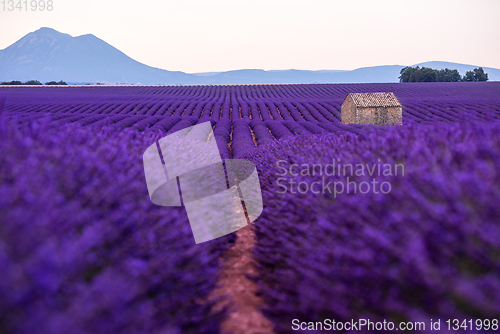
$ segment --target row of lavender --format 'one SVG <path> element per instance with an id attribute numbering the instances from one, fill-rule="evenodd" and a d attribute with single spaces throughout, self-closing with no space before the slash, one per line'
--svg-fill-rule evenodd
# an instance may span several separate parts
<path id="1" fill-rule="evenodd" d="M 258 280 L 267 306 L 263 311 L 275 323 L 276 333 L 290 333 L 293 319 L 313 322 L 334 319 L 339 323 L 359 319 L 395 323 L 413 321 L 424 322 L 427 328 L 419 332 L 432 332 L 429 323 L 441 319 L 441 330 L 448 330 L 446 319 L 460 319 L 460 331 L 470 333 L 498 329 L 500 318 L 500 210 L 497 200 L 500 196 L 500 124 L 471 123 L 467 124 L 414 125 L 390 129 L 381 135 L 369 130 L 356 135 L 350 134 L 291 137 L 280 142 L 262 146 L 245 157 L 255 161 L 261 175 L 265 208 L 257 223 L 257 243 L 254 254 L 259 266 Z M 343 167 L 349 164 L 366 164 L 365 173 Z M 371 186 L 374 178 L 379 187 Z M 350 194 L 346 189 L 350 181 Z"/>
<path id="2" fill-rule="evenodd" d="M 0 88 L 0 95 L 6 95 L 8 102 L 5 111 L 12 114 L 27 113 L 34 113 L 102 115 L 128 115 L 192 117 L 196 118 L 209 117 L 215 119 L 228 119 L 233 121 L 238 119 L 290 121 L 325 122 L 340 123 L 340 106 L 348 92 L 381 91 L 394 91 L 404 106 L 403 111 L 405 122 L 451 121 L 466 120 L 484 120 L 489 121 L 497 119 L 500 108 L 500 83 L 491 83 L 476 83 L 402 84 L 351 84 L 329 85 L 269 85 L 247 86 L 227 86 L 107 87 L 12 87 Z"/>
<path id="3" fill-rule="evenodd" d="M 26 103 L 38 103 L 49 94 L 62 94 L 68 102 L 87 102 L 89 96 L 104 101 L 106 100 L 123 101 L 139 100 L 145 98 L 159 100 L 166 100 L 183 99 L 191 101 L 203 101 L 234 102 L 234 100 L 251 101 L 269 100 L 274 101 L 285 99 L 342 100 L 349 93 L 361 92 L 390 91 L 404 99 L 421 99 L 423 95 L 430 100 L 446 98 L 459 98 L 471 100 L 483 99 L 497 99 L 500 82 L 479 82 L 477 83 L 386 83 L 354 84 L 298 84 L 288 85 L 284 84 L 266 85 L 232 85 L 220 86 L 214 85 L 202 86 L 74 86 L 56 87 L 52 86 L 36 87 L 0 87 L 4 91 L 9 92 L 15 99 L 19 99 Z"/>
<path id="4" fill-rule="evenodd" d="M 129 128 L 144 131 L 169 134 L 193 125 L 210 121 L 214 129 L 214 134 L 223 158 L 236 157 L 260 145 L 296 135 L 305 134 L 337 133 L 346 131 L 357 134 L 364 128 L 373 128 L 379 131 L 385 131 L 386 127 L 373 125 L 364 126 L 358 125 L 346 125 L 341 123 L 296 121 L 281 121 L 269 120 L 265 121 L 245 119 L 240 119 L 231 122 L 227 119 L 215 119 L 207 117 L 198 118 L 173 116 L 169 117 L 150 116 L 104 115 L 90 115 L 52 114 L 48 115 L 43 113 L 34 115 L 29 113 L 11 115 L 10 119 L 14 124 L 24 125 L 36 122 L 45 124 L 49 127 L 55 128 L 67 124 L 71 124 L 89 127 L 90 131 L 104 127 L 109 130 L 121 130 Z"/>
<path id="5" fill-rule="evenodd" d="M 166 103 L 149 106 L 145 104 L 96 104 L 73 107 L 72 105 L 62 106 L 58 108 L 51 105 L 47 106 L 32 106 L 28 107 L 21 105 L 8 108 L 7 114 L 29 116 L 36 118 L 44 115 L 73 116 L 76 121 L 85 117 L 94 116 L 91 120 L 97 119 L 101 116 L 131 116 L 152 117 L 150 121 L 166 116 L 183 117 L 189 117 L 197 119 L 204 118 L 236 120 L 241 119 L 259 121 L 305 121 L 315 123 L 341 123 L 340 103 L 297 102 L 291 101 L 276 105 L 272 102 L 259 102 L 250 104 L 242 114 L 241 109 L 216 109 L 212 107 L 206 110 L 206 103 L 193 103 L 189 106 L 184 105 L 176 109 L 178 101 L 170 110 L 170 104 Z M 476 121 L 490 121 L 499 119 L 500 102 L 480 103 L 472 103 L 468 104 L 457 102 L 437 103 L 420 102 L 416 103 L 407 103 L 403 108 L 403 116 L 406 123 L 417 123 L 443 121 L 449 122 L 469 120 Z"/>
<path id="6" fill-rule="evenodd" d="M 381 132 L 387 131 L 387 127 L 372 125 L 358 125 L 354 124 L 346 125 L 339 122 L 314 122 L 286 120 L 288 121 L 238 119 L 232 122 L 227 119 L 215 119 L 208 117 L 197 118 L 193 117 L 182 117 L 174 116 L 168 117 L 150 116 L 107 115 L 61 114 L 26 113 L 10 115 L 10 119 L 20 125 L 36 122 L 49 122 L 51 127 L 56 127 L 66 124 L 76 124 L 93 128 L 105 127 L 116 130 L 131 128 L 141 131 L 147 130 L 166 134 L 174 132 L 190 126 L 208 121 L 212 123 L 221 154 L 223 158 L 238 157 L 246 151 L 260 145 L 296 135 L 307 134 L 337 133 L 346 131 L 352 133 L 357 134 L 369 128 Z M 443 113 L 442 119 L 447 119 L 451 122 L 452 118 Z M 475 118 L 469 117 L 464 112 L 463 117 L 470 121 Z M 472 109 L 467 113 L 472 114 Z"/>
<path id="7" fill-rule="evenodd" d="M 142 152 L 159 137 L 154 133 L 140 133 L 130 128 L 120 132 L 103 129 L 94 131 L 74 125 L 62 125 L 56 128 L 34 123 L 20 127 L 2 118 L 0 122 L 0 221 L 0 333 L 217 333 L 225 311 L 213 312 L 213 294 L 220 264 L 219 259 L 232 241 L 230 236 L 199 245 L 195 244 L 186 213 L 183 209 L 158 207 L 152 204 L 147 194 L 141 160 Z"/>

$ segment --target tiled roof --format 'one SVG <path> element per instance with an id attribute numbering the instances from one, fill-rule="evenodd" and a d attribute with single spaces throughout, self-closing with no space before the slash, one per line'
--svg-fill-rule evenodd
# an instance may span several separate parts
<path id="1" fill-rule="evenodd" d="M 401 105 L 399 101 L 396 97 L 393 92 L 378 92 L 374 93 L 351 93 L 347 96 L 353 99 L 355 105 L 359 107 L 400 107 Z"/>

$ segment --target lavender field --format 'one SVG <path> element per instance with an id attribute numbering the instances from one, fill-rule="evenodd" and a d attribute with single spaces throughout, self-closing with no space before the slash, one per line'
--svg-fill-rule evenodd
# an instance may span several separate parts
<path id="1" fill-rule="evenodd" d="M 274 333 L 292 333 L 292 320 L 308 321 L 366 319 L 399 323 L 441 319 L 441 331 L 447 332 L 446 319 L 472 320 L 452 333 L 497 332 L 500 309 L 500 82 L 461 83 L 157 86 L 0 87 L 0 285 L 0 333 L 224 333 L 223 324 L 230 311 L 213 306 L 228 296 L 213 297 L 223 267 L 220 260 L 235 243 L 236 234 L 195 245 L 184 208 L 157 207 L 149 200 L 142 164 L 142 153 L 150 144 L 167 134 L 210 120 L 222 158 L 246 158 L 256 163 L 262 188 L 264 211 L 254 224 L 256 241 L 251 253 L 258 273 L 249 277 L 256 283 L 264 303 L 260 310 L 271 323 Z M 284 190 L 276 180 L 293 166 L 313 166 L 324 170 L 332 161 L 371 165 L 404 165 L 404 175 L 385 175 L 380 179 L 391 185 L 391 192 L 341 193 Z M 403 127 L 341 124 L 340 106 L 348 92 L 394 92 L 403 106 Z M 323 183 L 324 174 L 286 174 L 282 182 Z M 371 182 L 369 175 L 351 175 L 351 182 Z M 326 181 L 347 182 L 345 175 L 333 175 Z M 432 332 L 429 326 L 416 332 Z"/>

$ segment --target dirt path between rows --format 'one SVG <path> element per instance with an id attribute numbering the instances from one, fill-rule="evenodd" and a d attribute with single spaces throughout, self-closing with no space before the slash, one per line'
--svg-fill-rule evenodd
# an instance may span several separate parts
<path id="1" fill-rule="evenodd" d="M 255 295 L 257 289 L 257 285 L 245 276 L 245 273 L 256 274 L 256 272 L 251 255 L 251 251 L 256 241 L 254 230 L 254 225 L 250 225 L 237 231 L 237 240 L 234 246 L 229 249 L 224 255 L 222 259 L 223 267 L 221 276 L 218 282 L 219 287 L 214 293 L 215 296 L 226 295 L 232 303 L 227 319 L 222 324 L 222 333 L 243 334 L 273 334 L 273 328 L 271 322 L 260 313 L 260 308 L 264 303 L 262 299 Z M 225 304 L 217 305 L 219 308 Z"/>

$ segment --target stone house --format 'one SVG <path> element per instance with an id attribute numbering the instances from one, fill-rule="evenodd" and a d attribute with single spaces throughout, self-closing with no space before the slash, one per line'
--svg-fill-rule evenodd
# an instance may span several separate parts
<path id="1" fill-rule="evenodd" d="M 375 93 L 349 93 L 345 99 L 341 107 L 341 113 L 342 123 L 347 124 L 351 123 L 360 124 L 394 125 L 402 125 L 402 105 L 392 92 L 377 92 Z"/>

